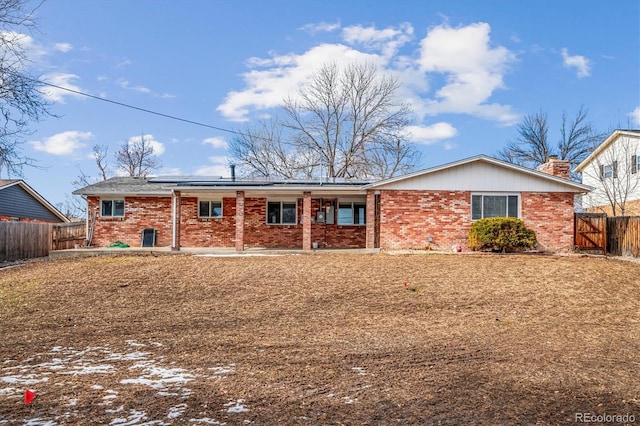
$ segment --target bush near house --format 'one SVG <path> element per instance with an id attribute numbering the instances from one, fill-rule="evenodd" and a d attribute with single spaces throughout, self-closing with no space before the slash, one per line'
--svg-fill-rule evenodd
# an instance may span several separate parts
<path id="1" fill-rule="evenodd" d="M 469 247 L 475 251 L 496 251 L 503 252 L 534 248 L 537 244 L 535 232 L 531 229 L 527 228 L 522 220 L 510 217 L 492 217 L 482 219 L 473 223 L 470 229 L 469 236 Z"/>

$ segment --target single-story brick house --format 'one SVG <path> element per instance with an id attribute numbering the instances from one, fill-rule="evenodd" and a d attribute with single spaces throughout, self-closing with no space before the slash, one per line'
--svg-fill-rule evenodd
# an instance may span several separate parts
<path id="1" fill-rule="evenodd" d="M 481 155 L 402 176 L 374 182 L 342 181 L 338 182 L 185 177 L 128 178 L 118 176 L 73 192 L 87 197 L 88 225 L 93 228 L 92 245 L 105 246 L 118 240 L 140 247 L 142 229 L 155 229 L 157 246 L 170 246 L 174 251 L 184 247 L 234 247 L 239 251 L 254 247 L 310 249 L 314 248 L 449 249 L 454 244 L 466 249 L 468 232 L 473 220 L 497 215 L 519 217 L 536 232 L 541 249 L 553 251 L 572 249 L 573 245 L 574 195 L 589 191 L 590 187 L 569 180 L 569 164 L 555 159 L 533 170 Z"/>

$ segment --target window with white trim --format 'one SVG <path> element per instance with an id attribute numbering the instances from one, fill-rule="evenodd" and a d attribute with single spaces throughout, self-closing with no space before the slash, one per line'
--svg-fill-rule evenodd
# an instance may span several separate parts
<path id="1" fill-rule="evenodd" d="M 366 225 L 366 203 L 362 202 L 338 202 L 338 225 Z"/>
<path id="2" fill-rule="evenodd" d="M 124 217 L 125 205 L 124 200 L 112 199 L 107 200 L 103 199 L 101 202 L 101 217 Z"/>
<path id="3" fill-rule="evenodd" d="M 297 202 L 293 201 L 269 201 L 267 204 L 267 224 L 272 224 L 295 225 L 297 222 Z"/>
<path id="4" fill-rule="evenodd" d="M 222 206 L 222 201 L 216 200 L 199 200 L 198 217 L 203 218 L 218 218 L 222 217 L 223 213 Z"/>
<path id="5" fill-rule="evenodd" d="M 472 220 L 477 220 L 489 217 L 519 217 L 519 195 L 487 194 L 473 194 L 471 200 Z"/>

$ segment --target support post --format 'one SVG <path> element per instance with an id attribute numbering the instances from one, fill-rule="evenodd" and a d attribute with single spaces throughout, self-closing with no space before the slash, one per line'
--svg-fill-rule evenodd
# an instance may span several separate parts
<path id="1" fill-rule="evenodd" d="M 244 251 L 244 239 L 245 209 L 245 195 L 244 191 L 236 191 L 236 213 L 235 217 L 236 223 L 236 229 L 235 248 L 238 253 Z"/>
<path id="2" fill-rule="evenodd" d="M 366 248 L 371 249 L 375 248 L 376 208 L 375 197 L 375 193 L 372 189 L 367 191 L 366 206 Z"/>
<path id="3" fill-rule="evenodd" d="M 311 250 L 312 246 L 311 217 L 311 192 L 303 192 L 303 213 L 302 217 L 303 221 L 303 250 Z"/>
<path id="4" fill-rule="evenodd" d="M 171 251 L 180 251 L 180 241 L 181 207 L 181 195 L 180 191 L 173 191 L 172 196 L 172 240 Z"/>

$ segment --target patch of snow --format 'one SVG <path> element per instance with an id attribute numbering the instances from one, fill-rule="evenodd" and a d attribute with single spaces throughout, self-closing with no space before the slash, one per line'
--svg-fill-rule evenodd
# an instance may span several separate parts
<path id="1" fill-rule="evenodd" d="M 250 410 L 243 406 L 243 404 L 244 400 L 240 399 L 239 399 L 235 402 L 232 401 L 224 405 L 225 407 L 229 407 L 227 410 L 228 413 L 242 413 L 250 411 Z"/>
<path id="2" fill-rule="evenodd" d="M 225 375 L 231 374 L 235 372 L 235 363 L 234 365 L 233 363 L 226 366 L 220 366 L 208 368 L 208 369 L 212 374 L 213 375 L 208 378 L 218 379 Z"/>
<path id="3" fill-rule="evenodd" d="M 24 376 L 8 376 L 0 377 L 0 382 L 3 382 L 13 384 L 28 385 L 46 382 L 50 379 L 46 377 L 39 379 L 33 374 L 29 374 Z"/>
<path id="4" fill-rule="evenodd" d="M 366 371 L 364 367 L 352 367 L 352 370 L 358 373 L 358 375 L 366 375 Z"/>
<path id="5" fill-rule="evenodd" d="M 18 391 L 17 390 L 16 388 L 6 387 L 8 388 L 0 388 L 0 395 L 10 394 Z"/>
<path id="6" fill-rule="evenodd" d="M 115 367 L 111 365 L 107 364 L 102 364 L 100 365 L 87 365 L 75 366 L 68 370 L 59 372 L 59 374 L 72 375 L 77 375 L 100 374 L 108 374 L 115 373 L 116 371 Z"/>
<path id="7" fill-rule="evenodd" d="M 95 390 L 100 390 L 104 389 L 104 387 L 100 385 L 92 385 L 91 388 Z"/>
<path id="8" fill-rule="evenodd" d="M 343 397 L 345 404 L 355 404 L 353 403 L 357 402 L 357 398 L 355 399 L 350 398 L 352 397 Z"/>
<path id="9" fill-rule="evenodd" d="M 128 426 L 137 424 L 143 420 L 144 420 L 148 417 L 145 412 L 134 410 L 133 409 L 129 411 L 129 416 L 123 418 L 119 418 L 113 419 L 110 423 L 110 425 Z"/>
<path id="10" fill-rule="evenodd" d="M 183 416 L 185 411 L 187 407 L 187 404 L 180 404 L 178 405 L 170 408 L 167 417 L 168 419 L 172 419 L 177 418 Z"/>
<path id="11" fill-rule="evenodd" d="M 55 422 L 47 420 L 44 420 L 40 418 L 36 418 L 32 419 L 24 420 L 23 426 L 55 426 L 56 424 Z"/>
<path id="12" fill-rule="evenodd" d="M 138 343 L 133 340 L 128 340 L 124 341 L 130 346 L 137 347 L 144 347 L 147 345 L 139 343 Z"/>
<path id="13" fill-rule="evenodd" d="M 124 354 L 118 353 L 113 353 L 108 357 L 103 360 L 105 361 L 129 361 L 142 360 L 146 360 L 150 353 L 146 352 L 141 352 L 137 351 L 133 352 Z"/>
<path id="14" fill-rule="evenodd" d="M 227 424 L 224 422 L 220 422 L 216 420 L 208 418 L 204 418 L 198 419 L 193 418 L 188 420 L 190 421 L 188 422 L 197 423 L 202 423 L 222 426 Z"/>
<path id="15" fill-rule="evenodd" d="M 113 414 L 118 413 L 124 411 L 124 406 L 120 405 L 117 409 L 105 409 L 105 413 L 109 414 Z"/>

